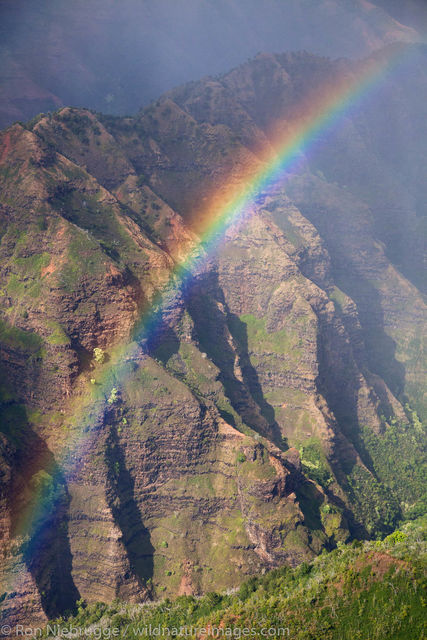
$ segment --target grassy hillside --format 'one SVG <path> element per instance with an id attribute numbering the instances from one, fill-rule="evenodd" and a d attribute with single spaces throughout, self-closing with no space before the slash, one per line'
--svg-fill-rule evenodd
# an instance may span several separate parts
<path id="1" fill-rule="evenodd" d="M 60 619 L 51 623 L 66 627 L 91 628 L 93 633 L 107 633 L 120 628 L 120 637 L 137 637 L 145 634 L 144 628 L 152 629 L 160 627 L 160 634 L 177 634 L 180 628 L 184 635 L 206 636 L 202 629 L 210 629 L 211 634 L 218 633 L 218 637 L 289 637 L 298 640 L 393 640 L 404 639 L 421 640 L 426 634 L 425 616 L 426 518 L 406 524 L 382 541 L 342 545 L 330 553 L 324 553 L 309 563 L 304 563 L 296 569 L 283 567 L 243 583 L 239 590 L 228 594 L 210 593 L 200 598 L 185 596 L 148 605 L 128 605 L 117 601 L 109 606 L 100 603 L 86 607 L 81 601 L 76 615 L 66 620 Z M 53 637 L 46 630 L 45 637 Z"/>
<path id="2" fill-rule="evenodd" d="M 131 118 L 111 117 L 69 106 L 0 133 L 0 478 L 0 543 L 3 614 L 9 623 L 43 623 L 70 610 L 77 600 L 110 603 L 117 598 L 131 606 L 154 597 L 194 596 L 238 587 L 244 580 L 285 564 L 294 567 L 353 538 L 372 539 L 390 534 L 402 521 L 425 514 L 425 431 L 421 423 L 425 384 L 421 337 L 426 309 L 418 283 L 421 263 L 418 204 L 427 202 L 420 168 L 424 166 L 427 113 L 427 50 L 417 46 L 403 70 L 409 79 L 391 76 L 362 118 L 352 113 L 331 142 L 307 157 L 292 179 L 256 195 L 250 217 L 232 225 L 207 257 L 204 232 L 234 194 L 264 168 L 264 149 L 276 147 L 274 127 L 293 128 L 301 104 L 311 103 L 319 89 L 360 71 L 357 63 L 327 60 L 306 53 L 261 55 L 229 73 L 177 88 Z M 177 274 L 194 246 L 200 251 L 200 263 L 180 281 Z M 404 144 L 389 131 L 408 131 Z M 390 104 L 390 119 L 382 121 L 383 104 Z M 223 615 L 232 602 L 215 600 Z M 389 158 L 400 158 L 405 173 Z M 59 500 L 51 510 L 52 494 Z"/>

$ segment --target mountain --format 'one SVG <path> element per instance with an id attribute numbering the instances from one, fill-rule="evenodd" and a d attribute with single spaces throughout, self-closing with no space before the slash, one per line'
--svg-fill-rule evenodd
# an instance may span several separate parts
<path id="1" fill-rule="evenodd" d="M 64 105 L 87 107 L 115 114 L 129 114 L 178 84 L 210 74 L 222 73 L 252 57 L 260 51 L 307 50 L 321 55 L 359 57 L 392 42 L 408 42 L 419 39 L 426 12 L 425 2 L 412 0 L 411 11 L 399 12 L 403 19 L 411 20 L 410 27 L 389 15 L 387 2 L 382 2 L 382 8 L 364 0 L 242 0 L 188 0 L 178 3 L 173 0 L 121 0 L 94 0 L 90 2 L 58 0 L 0 0 L 0 95 L 1 99 L 0 126 L 4 127 L 17 120 L 27 120 L 41 111 L 55 110 Z"/>
<path id="2" fill-rule="evenodd" d="M 184 288 L 173 291 L 181 260 L 196 246 L 202 259 L 207 246 L 198 238 L 208 217 L 264 167 L 266 149 L 275 152 L 277 130 L 291 129 L 304 104 L 310 104 L 320 88 L 359 73 L 361 63 L 317 57 L 306 53 L 262 54 L 228 73 L 173 89 L 134 117 L 118 117 L 67 107 L 1 132 L 0 353 L 1 381 L 1 522 L 5 578 L 2 601 L 7 620 L 41 622 L 72 609 L 76 600 L 140 602 L 153 596 L 204 593 L 238 586 L 244 578 L 284 564 L 295 566 L 352 538 L 374 538 L 391 532 L 402 518 L 414 518 L 424 511 L 425 434 L 420 420 L 425 414 L 425 385 L 422 344 L 425 309 L 422 293 L 422 221 L 425 216 L 426 48 L 413 45 L 364 102 L 346 113 L 332 131 L 317 134 L 316 144 L 274 188 L 256 192 L 247 218 L 230 226 L 215 252 L 202 260 Z M 138 341 L 138 328 L 168 282 L 172 293 L 161 307 L 148 340 Z"/>
<path id="3" fill-rule="evenodd" d="M 427 12 L 425 4 L 422 0 L 407 0 L 403 3 L 398 0 L 377 0 L 375 4 L 379 7 L 383 8 L 390 16 L 406 25 L 414 28 L 421 34 L 425 35 L 427 32 Z"/>
<path id="4" fill-rule="evenodd" d="M 425 588 L 425 521 L 408 525 L 390 535 L 382 542 L 343 546 L 295 569 L 284 567 L 253 578 L 241 585 L 237 593 L 210 593 L 201 598 L 186 596 L 164 601 L 155 606 L 115 604 L 107 606 L 100 603 L 86 607 L 82 602 L 75 616 L 70 619 L 51 622 L 47 637 L 55 637 L 58 629 L 70 627 L 102 630 L 110 628 L 136 636 L 146 634 L 145 628 L 153 634 L 180 632 L 190 634 L 192 628 L 195 634 L 203 629 L 218 637 L 251 637 L 255 634 L 295 638 L 299 640 L 349 640 L 358 634 L 392 640 L 404 640 L 409 628 L 413 638 L 421 638 L 425 627 L 423 592 Z"/>

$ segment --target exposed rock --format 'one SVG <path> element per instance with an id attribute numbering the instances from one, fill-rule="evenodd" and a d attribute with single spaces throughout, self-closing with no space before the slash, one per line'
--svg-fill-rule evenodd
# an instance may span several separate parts
<path id="1" fill-rule="evenodd" d="M 399 447 L 389 447 L 394 437 L 421 469 L 421 427 L 412 406 L 422 407 L 420 335 L 425 310 L 416 280 L 418 249 L 401 270 L 393 254 L 394 241 L 373 205 L 379 198 L 361 189 L 363 175 L 333 185 L 334 154 L 326 144 L 318 158 L 302 158 L 292 179 L 254 196 L 243 216 L 225 229 L 215 250 L 201 243 L 197 233 L 232 201 L 264 165 L 266 151 L 275 150 L 274 128 L 288 126 L 300 103 L 307 103 L 320 82 L 332 85 L 337 73 L 356 73 L 351 62 L 332 62 L 304 54 L 264 55 L 223 77 L 179 88 L 133 118 L 113 119 L 70 107 L 42 118 L 28 128 L 17 124 L 1 134 L 1 299 L 0 350 L 2 415 L 0 525 L 8 579 L 3 606 L 10 620 L 38 621 L 61 614 L 80 597 L 91 602 L 116 598 L 136 602 L 161 594 L 198 593 L 237 586 L 243 577 L 286 562 L 294 565 L 352 536 L 388 532 L 403 514 L 418 509 L 421 484 L 416 473 L 405 479 Z M 367 113 L 364 132 L 356 118 L 349 126 L 368 149 L 377 131 L 375 118 Z M 356 167 L 360 151 L 346 132 L 341 140 L 351 166 Z M 388 190 L 389 174 L 377 171 L 378 159 L 366 151 L 381 192 Z M 414 209 L 408 205 L 409 235 L 403 242 L 408 254 L 412 242 Z"/>

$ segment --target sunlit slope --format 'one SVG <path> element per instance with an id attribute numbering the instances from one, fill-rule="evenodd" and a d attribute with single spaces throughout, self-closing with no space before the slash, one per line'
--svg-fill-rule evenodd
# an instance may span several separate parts
<path id="1" fill-rule="evenodd" d="M 237 586 L 243 578 L 284 563 L 294 566 L 354 536 L 373 537 L 392 531 L 403 516 L 416 517 L 424 510 L 424 431 L 420 421 L 423 386 L 420 336 L 425 312 L 420 291 L 420 256 L 417 232 L 424 186 L 415 171 L 409 184 L 396 182 L 396 164 L 388 156 L 402 148 L 409 166 L 420 167 L 424 135 L 422 49 L 416 49 L 404 75 L 393 74 L 383 87 L 382 100 L 399 95 L 399 105 L 389 113 L 387 146 L 374 94 L 367 108 L 350 113 L 334 134 L 340 139 L 342 168 L 334 151 L 336 140 L 325 137 L 313 153 L 302 154 L 296 170 L 273 190 L 255 193 L 246 219 L 228 229 L 213 255 L 201 262 L 194 278 L 165 305 L 149 340 L 122 352 L 166 281 L 172 289 L 178 264 L 199 241 L 198 232 L 237 187 L 264 166 L 266 151 L 273 154 L 280 128 L 292 127 L 300 107 L 317 87 L 334 81 L 337 73 L 355 74 L 353 65 L 302 54 L 263 55 L 223 77 L 190 84 L 173 91 L 132 118 L 117 118 L 68 107 L 1 133 L 1 269 L 2 471 L 5 477 L 2 516 L 8 573 L 4 606 L 10 619 L 44 620 L 69 610 L 76 599 L 141 601 L 154 594 L 200 593 Z M 390 183 L 400 208 L 393 210 L 393 226 L 378 203 L 391 201 Z M 398 111 L 396 131 L 406 125 L 408 148 L 393 136 L 393 113 Z M 58 507 L 43 520 L 37 507 L 53 496 Z M 400 222 L 399 252 L 392 228 Z M 365 183 L 366 165 L 376 180 Z M 413 156 L 406 151 L 417 135 Z"/>

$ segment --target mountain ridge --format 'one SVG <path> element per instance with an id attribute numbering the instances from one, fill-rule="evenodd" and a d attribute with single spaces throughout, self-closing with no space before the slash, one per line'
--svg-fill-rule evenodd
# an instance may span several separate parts
<path id="1" fill-rule="evenodd" d="M 130 0 L 118 5 L 114 1 L 70 4 L 62 0 L 27 3 L 23 0 L 3 0 L 0 6 L 3 44 L 0 54 L 2 73 L 2 108 L 0 112 L 0 125 L 5 126 L 16 120 L 27 120 L 40 111 L 54 110 L 65 105 L 88 107 L 121 115 L 133 112 L 165 91 L 192 78 L 196 80 L 205 75 L 222 73 L 262 51 L 307 49 L 319 55 L 360 57 L 394 41 L 411 42 L 423 37 L 415 30 L 421 27 L 425 4 L 411 0 L 419 9 L 417 24 L 408 26 L 397 22 L 386 9 L 361 0 L 331 1 L 291 0 L 285 4 L 272 0 L 262 2 L 251 0 L 214 3 L 204 0 L 191 0 L 179 6 L 169 0 L 159 0 L 155 4 Z"/>
<path id="2" fill-rule="evenodd" d="M 348 173 L 354 172 L 353 183 L 331 182 L 336 159 L 326 141 L 323 155 L 304 157 L 295 175 L 268 193 L 259 194 L 245 222 L 231 226 L 216 254 L 200 268 L 188 289 L 173 299 L 150 342 L 133 351 L 122 378 L 114 375 L 115 346 L 132 339 L 135 325 L 197 239 L 197 213 L 202 211 L 205 194 L 227 195 L 224 178 L 241 180 L 242 168 L 262 166 L 256 148 L 270 144 L 271 119 L 286 126 L 294 107 L 314 84 L 332 80 L 338 68 L 353 72 L 352 62 L 333 62 L 305 54 L 262 55 L 220 79 L 208 79 L 174 90 L 133 118 L 118 118 L 67 107 L 53 114 L 42 114 L 26 127 L 18 124 L 1 133 L 2 292 L 1 363 L 6 382 L 2 389 L 2 472 L 6 482 L 2 511 L 5 551 L 17 583 L 3 601 L 8 618 L 42 620 L 63 613 L 79 596 L 88 601 L 143 600 L 153 594 L 199 593 L 236 586 L 243 577 L 286 562 L 295 565 L 353 536 L 368 537 L 390 532 L 400 518 L 422 509 L 422 433 L 413 405 L 422 410 L 419 343 L 423 309 L 420 293 L 394 262 L 393 245 L 374 210 L 379 195 L 360 191 L 359 150 L 351 140 L 357 130 L 371 168 L 377 160 L 369 146 L 374 139 L 379 159 L 384 152 L 376 119 L 368 110 L 361 126 L 358 114 L 340 128 Z M 60 506 L 47 519 L 49 527 L 35 519 L 25 537 L 17 526 L 21 511 L 32 507 L 34 485 Z M 419 270 L 419 254 L 413 250 L 413 205 L 401 204 L 409 232 L 402 239 L 409 277 Z M 382 95 L 388 100 L 400 83 L 420 95 L 424 50 L 419 47 L 408 65 L 420 75 L 415 84 L 397 77 L 385 84 Z M 52 471 L 63 450 L 86 433 L 88 445 L 73 454 L 58 478 Z M 376 173 L 379 192 L 387 192 L 389 178 Z M 275 110 L 270 115 L 264 88 L 274 93 Z M 412 94 L 407 90 L 404 115 L 412 114 Z M 101 349 L 106 362 L 97 361 L 93 349 Z M 409 479 L 407 464 L 418 471 Z M 65 573 L 60 558 L 68 558 Z"/>

